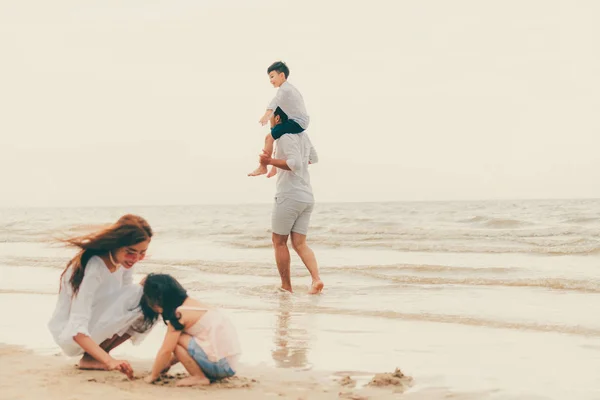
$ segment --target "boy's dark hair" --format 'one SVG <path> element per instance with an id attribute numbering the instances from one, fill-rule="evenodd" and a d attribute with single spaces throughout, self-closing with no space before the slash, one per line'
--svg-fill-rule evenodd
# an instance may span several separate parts
<path id="1" fill-rule="evenodd" d="M 289 69 L 286 64 L 281 61 L 277 61 L 272 64 L 268 67 L 267 73 L 269 74 L 270 72 L 275 71 L 278 73 L 284 73 L 286 79 L 288 78 L 289 74 Z"/>
<path id="2" fill-rule="evenodd" d="M 162 316 L 164 323 L 170 322 L 173 327 L 177 330 L 181 330 L 185 327 L 179 321 L 180 315 L 175 311 L 187 298 L 187 292 L 176 279 L 167 274 L 154 274 L 150 273 L 145 280 L 143 290 L 143 295 L 140 301 L 139 306 L 143 314 L 144 319 L 133 328 L 137 331 L 142 332 L 147 330 L 155 323 L 158 318 L 158 313 L 151 308 L 156 305 L 163 308 Z"/>
<path id="3" fill-rule="evenodd" d="M 280 118 L 281 123 L 284 123 L 288 121 L 288 117 L 286 113 L 279 107 L 278 106 L 274 112 L 275 117 L 276 116 L 279 116 Z"/>

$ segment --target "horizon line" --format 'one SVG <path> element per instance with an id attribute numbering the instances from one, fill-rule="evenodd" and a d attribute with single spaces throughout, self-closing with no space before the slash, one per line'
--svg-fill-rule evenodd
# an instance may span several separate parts
<path id="1" fill-rule="evenodd" d="M 600 200 L 600 197 L 555 197 L 551 198 L 535 197 L 530 197 L 516 198 L 508 197 L 506 198 L 484 198 L 462 199 L 419 200 L 381 200 L 345 201 L 316 201 L 315 204 L 376 204 L 399 203 L 455 203 L 478 202 L 487 202 L 498 201 L 502 202 L 519 201 L 540 201 L 593 200 Z M 232 203 L 229 202 L 219 203 L 214 202 L 206 203 L 156 204 L 142 204 L 102 205 L 32 205 L 28 206 L 18 205 L 0 205 L 0 210 L 13 209 L 59 209 L 82 208 L 119 208 L 126 207 L 137 208 L 178 207 L 217 206 L 252 206 L 273 204 L 270 200 L 262 202 Z"/>

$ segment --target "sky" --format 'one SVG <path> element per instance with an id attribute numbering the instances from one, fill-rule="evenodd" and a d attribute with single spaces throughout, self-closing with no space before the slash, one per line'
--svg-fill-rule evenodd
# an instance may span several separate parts
<path id="1" fill-rule="evenodd" d="M 373 0 L 368 2 L 240 0 L 58 0 L 9 0 L 0 3 L 0 206 L 87 206 L 260 203 L 273 201 L 275 180 L 245 176 L 254 169 L 268 129 L 257 124 L 276 90 L 269 84 L 266 68 L 279 59 L 290 65 L 290 80 L 303 94 L 312 123 L 307 131 L 319 154 L 320 163 L 310 167 L 316 202 L 405 201 L 600 197 L 600 26 L 600 1 Z"/>

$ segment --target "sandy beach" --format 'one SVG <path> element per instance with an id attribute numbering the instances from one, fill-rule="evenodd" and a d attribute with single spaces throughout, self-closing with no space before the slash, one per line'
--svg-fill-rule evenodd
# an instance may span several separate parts
<path id="1" fill-rule="evenodd" d="M 254 400 L 269 398 L 302 399 L 332 399 L 341 398 L 358 400 L 371 398 L 384 399 L 395 399 L 413 384 L 410 377 L 401 377 L 400 372 L 379 375 L 365 386 L 356 388 L 357 382 L 346 375 L 332 376 L 311 372 L 301 373 L 256 367 L 243 369 L 238 376 L 203 388 L 175 388 L 176 377 L 183 375 L 182 368 L 175 367 L 158 382 L 151 385 L 144 383 L 141 378 L 148 373 L 149 361 L 135 360 L 131 363 L 137 373 L 133 381 L 118 372 L 86 371 L 80 370 L 69 360 L 58 354 L 54 356 L 42 356 L 18 347 L 2 345 L 0 349 L 0 369 L 2 376 L 0 387 L 0 399 L 77 399 L 102 400 L 107 398 L 132 399 L 156 399 L 166 397 L 173 399 L 186 399 L 195 396 L 224 400 L 244 398 Z M 428 390 L 425 395 L 444 396 L 443 390 Z M 424 398 L 422 392 L 418 397 L 408 396 L 403 398 Z"/>

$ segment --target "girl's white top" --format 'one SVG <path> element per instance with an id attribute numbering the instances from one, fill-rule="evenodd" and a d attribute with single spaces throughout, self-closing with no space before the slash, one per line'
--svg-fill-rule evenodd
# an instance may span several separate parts
<path id="1" fill-rule="evenodd" d="M 180 306 L 177 310 L 187 310 L 206 311 L 198 321 L 188 328 L 183 331 L 189 334 L 204 351 L 211 362 L 217 362 L 223 358 L 227 359 L 232 369 L 236 371 L 238 367 L 238 360 L 241 353 L 241 349 L 236 330 L 234 326 L 227 316 L 220 310 L 201 307 L 187 306 Z"/>
<path id="2" fill-rule="evenodd" d="M 142 295 L 143 289 L 141 285 L 133 284 L 133 270 L 121 267 L 111 273 L 102 259 L 97 256 L 92 256 L 85 267 L 85 273 L 77 294 L 73 297 L 73 290 L 69 281 L 72 274 L 71 268 L 63 275 L 55 311 L 48 325 L 55 341 L 69 357 L 83 354 L 83 350 L 72 338 L 79 333 L 87 335 L 99 344 L 117 334 L 121 336 L 126 333 L 132 337 L 132 341 L 137 342 L 146 334 L 139 334 L 131 329 L 132 324 L 143 316 L 138 306 Z"/>

